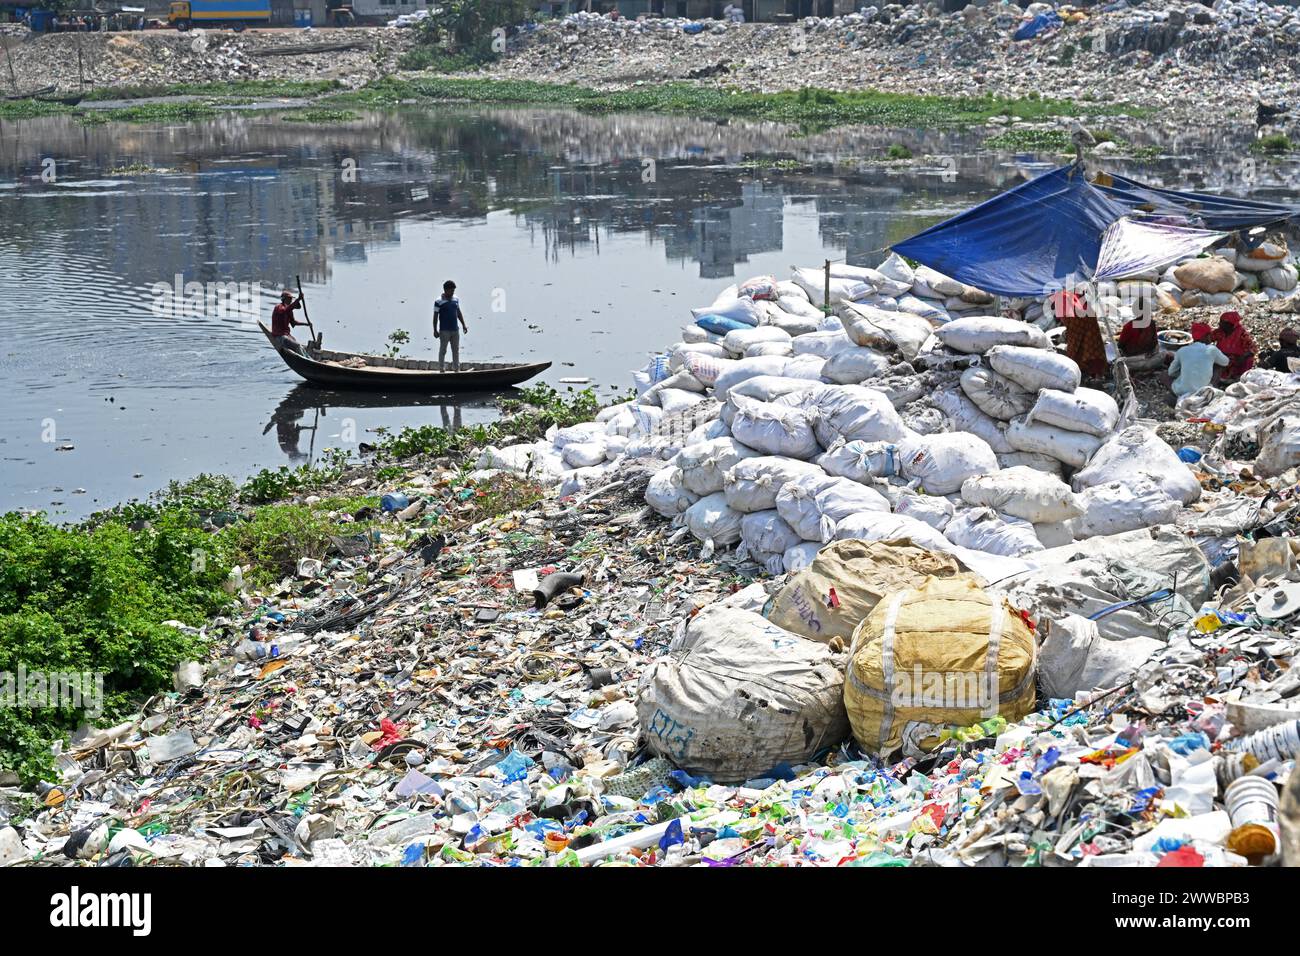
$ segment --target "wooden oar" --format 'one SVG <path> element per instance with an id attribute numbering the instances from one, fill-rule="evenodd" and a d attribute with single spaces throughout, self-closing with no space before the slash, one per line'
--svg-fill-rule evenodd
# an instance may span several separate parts
<path id="1" fill-rule="evenodd" d="M 296 275 L 295 277 L 300 298 L 302 302 L 305 320 L 312 333 L 312 342 L 314 349 L 319 347 L 316 331 L 310 320 L 304 293 L 301 285 L 300 276 Z"/>

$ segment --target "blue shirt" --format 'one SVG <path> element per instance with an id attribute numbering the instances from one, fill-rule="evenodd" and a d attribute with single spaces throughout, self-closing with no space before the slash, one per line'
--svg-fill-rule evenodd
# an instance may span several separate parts
<path id="1" fill-rule="evenodd" d="M 1170 376 L 1174 378 L 1171 391 L 1180 398 L 1211 384 L 1215 366 L 1227 366 L 1230 360 L 1215 346 L 1209 343 L 1195 342 L 1179 349 L 1169 369 Z"/>
<path id="2" fill-rule="evenodd" d="M 458 299 L 454 297 L 449 298 L 441 297 L 434 303 L 434 308 L 438 331 L 455 331 L 457 327 L 458 317 L 460 313 Z"/>

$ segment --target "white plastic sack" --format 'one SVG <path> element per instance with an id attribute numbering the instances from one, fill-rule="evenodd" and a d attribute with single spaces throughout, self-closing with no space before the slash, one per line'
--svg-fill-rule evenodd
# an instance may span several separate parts
<path id="1" fill-rule="evenodd" d="M 1024 466 L 1063 479 L 1066 466 L 1059 460 L 1047 455 L 1027 452 L 1015 451 L 998 455 L 999 466 L 1003 469 Z"/>
<path id="2" fill-rule="evenodd" d="M 853 514 L 866 511 L 889 511 L 888 501 L 878 492 L 848 479 L 810 476 L 788 482 L 777 495 L 776 506 L 778 513 L 805 541 L 830 541 L 839 520 Z"/>
<path id="3" fill-rule="evenodd" d="M 893 252 L 877 267 L 877 271 L 887 278 L 910 288 L 916 278 L 914 270 L 899 254 Z"/>
<path id="4" fill-rule="evenodd" d="M 922 346 L 933 333 L 929 320 L 906 311 L 890 311 L 858 304 L 848 303 L 842 316 L 842 322 L 849 337 L 860 346 L 879 347 L 878 342 L 882 338 L 900 352 L 905 360 L 910 361 L 916 357 Z"/>
<path id="5" fill-rule="evenodd" d="M 763 401 L 773 401 L 787 394 L 806 390 L 817 385 L 813 380 L 802 378 L 793 378 L 776 375 L 762 375 L 750 378 L 728 389 L 728 398 L 738 395 Z"/>
<path id="6" fill-rule="evenodd" d="M 1184 504 L 1194 503 L 1201 497 L 1201 486 L 1187 465 L 1179 459 L 1175 451 L 1152 431 L 1141 425 L 1133 425 L 1109 439 L 1096 451 L 1087 467 L 1074 475 L 1073 484 L 1076 491 L 1114 482 L 1133 485 L 1141 478 L 1147 478 L 1159 487 L 1170 497 Z"/>
<path id="7" fill-rule="evenodd" d="M 917 493 L 907 488 L 894 505 L 894 514 L 921 521 L 941 534 L 955 513 L 955 507 L 947 497 Z"/>
<path id="8" fill-rule="evenodd" d="M 786 550 L 783 556 L 783 565 L 785 573 L 791 574 L 809 567 L 820 551 L 825 546 L 821 542 L 804 542 Z"/>
<path id="9" fill-rule="evenodd" d="M 611 435 L 605 435 L 605 441 L 606 461 L 612 461 L 624 453 L 628 444 L 629 439 L 625 436 Z"/>
<path id="10" fill-rule="evenodd" d="M 822 371 L 822 377 L 838 384 L 858 384 L 870 379 L 886 374 L 890 368 L 890 361 L 885 355 L 871 348 L 852 347 L 839 352 L 825 362 Z"/>
<path id="11" fill-rule="evenodd" d="M 949 313 L 940 305 L 931 300 L 923 299 L 915 295 L 906 294 L 899 297 L 897 301 L 899 311 L 911 314 L 924 319 L 931 323 L 945 323 L 951 320 Z"/>
<path id="12" fill-rule="evenodd" d="M 738 297 L 733 299 L 715 301 L 712 305 L 691 310 L 692 316 L 697 320 L 708 315 L 712 315 L 735 320 L 751 326 L 758 326 L 760 319 L 760 310 L 752 299 L 745 297 Z"/>
<path id="13" fill-rule="evenodd" d="M 725 483 L 725 473 L 743 459 L 757 457 L 759 453 L 730 438 L 718 438 L 700 444 L 686 447 L 677 455 L 677 466 L 683 471 L 683 484 L 689 490 L 699 495 L 710 495 L 722 491 Z"/>
<path id="14" fill-rule="evenodd" d="M 1009 423 L 1006 434 L 1008 442 L 1018 450 L 1048 455 L 1057 459 L 1074 468 L 1083 468 L 1102 445 L 1102 438 L 1081 432 L 1070 431 L 1043 424 L 1031 424 L 1021 417 Z"/>
<path id="15" fill-rule="evenodd" d="M 1064 522 L 1036 523 L 1033 526 L 1036 536 L 1045 549 L 1049 549 L 1068 545 L 1075 540 L 1072 521 L 1062 521 Z"/>
<path id="16" fill-rule="evenodd" d="M 748 513 L 775 509 L 778 492 L 789 482 L 809 476 L 820 479 L 826 475 L 816 464 L 784 458 L 768 456 L 761 456 L 740 460 L 724 477 L 724 492 L 728 505 L 739 512 Z"/>
<path id="17" fill-rule="evenodd" d="M 1006 439 L 1006 426 L 980 410 L 960 389 L 941 389 L 930 395 L 930 401 L 951 420 L 954 430 L 973 434 L 985 441 L 996 454 L 1005 454 L 1017 451 Z"/>
<path id="18" fill-rule="evenodd" d="M 736 411 L 730 422 L 731 431 L 737 441 L 763 454 L 806 460 L 817 454 L 820 450 L 813 427 L 817 412 L 733 395 L 728 397 L 728 404 L 734 404 Z"/>
<path id="19" fill-rule="evenodd" d="M 741 541 L 755 559 L 765 563 L 772 556 L 780 557 L 786 550 L 802 543 L 802 539 L 780 516 L 776 509 L 747 513 L 742 520 L 741 533 Z"/>
<path id="20" fill-rule="evenodd" d="M 647 667 L 637 693 L 637 716 L 649 749 L 690 773 L 723 782 L 743 781 L 769 772 L 781 764 L 799 764 L 810 760 L 820 750 L 836 746 L 848 737 L 849 727 L 843 701 L 843 664 L 826 646 L 783 630 L 757 614 L 713 604 L 702 609 L 689 623 L 682 644 Z"/>
<path id="21" fill-rule="evenodd" d="M 671 350 L 669 356 L 669 367 L 671 371 L 677 371 L 687 367 L 687 363 L 691 355 L 705 356 L 723 360 L 729 355 L 721 344 L 701 341 L 695 343 L 685 342 Z"/>
<path id="22" fill-rule="evenodd" d="M 743 357 L 775 356 L 786 357 L 793 355 L 793 350 L 790 342 L 773 342 L 757 343 L 748 347 L 745 351 Z"/>
<path id="23" fill-rule="evenodd" d="M 1057 477 L 1023 466 L 1001 470 L 992 474 L 967 479 L 960 488 L 962 500 L 970 505 L 993 508 L 999 512 L 1037 524 L 1067 521 L 1082 514 L 1083 509 L 1068 485 Z"/>
<path id="24" fill-rule="evenodd" d="M 561 429 L 555 429 L 553 433 L 548 433 L 548 437 L 557 451 L 561 451 L 569 445 L 577 443 L 587 443 L 602 437 L 605 431 L 605 426 L 599 421 L 581 423 Z"/>
<path id="25" fill-rule="evenodd" d="M 836 540 L 851 539 L 873 541 L 909 540 L 920 547 L 932 550 L 946 550 L 950 544 L 944 536 L 929 525 L 915 518 L 906 515 L 883 512 L 863 512 L 844 518 L 838 523 L 834 536 Z"/>
<path id="26" fill-rule="evenodd" d="M 731 437 L 729 427 L 720 417 L 696 426 L 686 437 L 682 443 L 683 448 L 716 438 Z"/>
<path id="27" fill-rule="evenodd" d="M 725 349 L 734 354 L 741 355 L 752 345 L 763 343 L 780 342 L 788 345 L 792 337 L 788 333 L 772 326 L 762 326 L 757 328 L 733 330 L 725 335 L 723 343 Z"/>
<path id="28" fill-rule="evenodd" d="M 605 423 L 607 423 L 630 409 L 632 402 L 624 402 L 607 406 L 603 408 L 596 414 L 595 421 Z"/>
<path id="29" fill-rule="evenodd" d="M 896 444 L 892 442 L 868 442 L 857 439 L 846 441 L 839 438 L 825 452 L 814 460 L 829 475 L 846 478 L 867 485 L 876 477 L 890 477 L 898 473 L 899 464 Z"/>
<path id="30" fill-rule="evenodd" d="M 944 533 L 948 540 L 960 546 L 1002 556 L 1017 557 L 1045 549 L 1035 533 L 1032 523 L 1016 518 L 1002 515 L 990 508 L 973 508 L 958 512 L 946 526 Z"/>
<path id="31" fill-rule="evenodd" d="M 888 398 L 878 390 L 856 385 L 818 385 L 805 390 L 788 394 L 776 400 L 777 404 L 791 404 L 807 409 L 817 409 L 818 415 L 814 428 L 819 444 L 828 449 L 836 440 L 890 441 L 897 442 L 911 434 Z"/>
<path id="32" fill-rule="evenodd" d="M 854 300 L 875 294 L 876 288 L 873 284 L 856 279 L 831 276 L 829 284 L 830 295 L 829 304 L 833 306 L 843 299 Z M 813 306 L 823 306 L 826 293 L 826 282 L 823 270 L 817 269 L 795 269 L 792 279 L 807 295 Z"/>
<path id="33" fill-rule="evenodd" d="M 792 341 L 792 348 L 795 355 L 815 355 L 824 359 L 828 359 L 840 352 L 854 347 L 853 342 L 840 327 L 833 331 L 820 331 L 794 337 Z M 835 325 L 840 326 L 840 322 L 836 318 Z"/>
<path id="34" fill-rule="evenodd" d="M 677 345 L 710 344 L 720 345 L 723 337 L 694 324 L 682 327 L 680 331 L 682 341 Z"/>
<path id="35" fill-rule="evenodd" d="M 944 495 L 959 492 L 965 479 L 998 471 L 996 455 L 985 441 L 972 434 L 959 432 L 915 437 L 899 442 L 899 455 L 904 477 L 917 482 L 930 494 Z"/>
<path id="36" fill-rule="evenodd" d="M 714 386 L 719 378 L 738 364 L 732 360 L 704 354 L 695 350 L 688 352 L 684 361 L 685 366 L 697 380 L 707 386 Z"/>
<path id="37" fill-rule="evenodd" d="M 724 495 L 719 492 L 701 498 L 685 512 L 685 524 L 693 535 L 702 542 L 712 542 L 716 547 L 734 545 L 740 541 L 743 515 L 727 506 Z"/>
<path id="38" fill-rule="evenodd" d="M 1119 409 L 1114 399 L 1103 391 L 1081 387 L 1070 393 L 1048 388 L 1041 391 L 1032 409 L 1026 417 L 1027 422 L 1045 424 L 1072 431 L 1081 432 L 1100 437 L 1109 436 L 1114 430 L 1119 417 Z"/>
<path id="39" fill-rule="evenodd" d="M 933 333 L 947 347 L 963 353 L 982 354 L 997 346 L 1016 346 L 1040 349 L 1050 349 L 1050 341 L 1045 333 L 1036 327 L 1016 319 L 993 316 L 962 317 L 944 324 Z"/>
<path id="40" fill-rule="evenodd" d="M 672 518 L 684 513 L 699 500 L 699 496 L 686 489 L 682 480 L 683 474 L 680 468 L 670 465 L 655 473 L 650 479 L 645 496 L 646 503 L 661 516 Z"/>
<path id="41" fill-rule="evenodd" d="M 964 371 L 960 378 L 960 386 L 965 395 L 983 412 L 993 418 L 1004 421 L 1027 414 L 1034 404 L 1035 395 L 1008 379 L 991 370 L 977 365 Z"/>
<path id="42" fill-rule="evenodd" d="M 816 358 L 806 361 L 775 356 L 765 356 L 737 360 L 712 380 L 715 397 L 720 401 L 724 401 L 732 387 L 751 378 L 762 376 L 775 376 L 795 378 L 804 378 L 814 381 L 819 380 L 822 360 Z"/>
<path id="43" fill-rule="evenodd" d="M 1255 471 L 1264 476 L 1276 476 L 1300 464 L 1300 417 L 1294 414 L 1278 413 L 1259 426 L 1258 433 L 1260 449 L 1255 462 Z"/>
<path id="44" fill-rule="evenodd" d="M 1105 640 L 1100 634 L 1097 623 L 1074 613 L 1053 618 L 1047 623 L 1045 639 L 1039 653 L 1038 672 L 1039 685 L 1046 697 L 1072 699 L 1080 693 L 1114 688 L 1128 681 L 1143 663 L 1167 645 L 1153 638 L 1135 637 L 1124 640 Z"/>
<path id="45" fill-rule="evenodd" d="M 606 446 L 604 440 L 595 440 L 587 442 L 576 442 L 565 445 L 562 452 L 562 458 L 566 466 L 573 468 L 582 468 L 595 466 L 605 461 L 606 457 Z"/>
<path id="46" fill-rule="evenodd" d="M 964 283 L 946 276 L 927 266 L 921 265 L 914 270 L 914 286 L 918 283 L 922 284 L 923 290 L 929 292 L 931 298 L 937 297 L 958 296 L 967 288 Z"/>
<path id="47" fill-rule="evenodd" d="M 993 370 L 1008 378 L 1028 391 L 1034 392 L 1046 388 L 1072 392 L 1080 385 L 1081 373 L 1077 364 L 1066 356 L 1047 349 L 1012 346 L 997 346 L 986 352 L 986 357 Z"/>
<path id="48" fill-rule="evenodd" d="M 1088 487 L 1077 496 L 1084 513 L 1073 522 L 1075 537 L 1080 538 L 1117 534 L 1174 522 L 1182 508 L 1182 503 L 1168 496 L 1161 487 L 1149 479 L 1141 478 L 1131 483 L 1118 481 Z"/>
<path id="49" fill-rule="evenodd" d="M 655 392 L 670 388 L 700 393 L 705 393 L 706 386 L 701 382 L 687 369 L 678 367 L 672 375 L 656 384 L 650 391 Z M 673 353 L 670 353 L 670 369 L 672 364 Z"/>

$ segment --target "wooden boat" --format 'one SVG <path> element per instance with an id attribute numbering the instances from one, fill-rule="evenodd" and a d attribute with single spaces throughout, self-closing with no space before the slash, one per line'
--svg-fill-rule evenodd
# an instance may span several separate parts
<path id="1" fill-rule="evenodd" d="M 329 387 L 376 389 L 392 391 L 415 391 L 431 394 L 483 391 L 504 388 L 524 382 L 550 368 L 551 362 L 530 364 L 508 363 L 463 363 L 461 372 L 439 372 L 437 360 L 389 357 L 307 348 L 305 355 L 276 346 L 269 329 L 259 321 L 259 327 L 288 367 L 309 382 Z"/>

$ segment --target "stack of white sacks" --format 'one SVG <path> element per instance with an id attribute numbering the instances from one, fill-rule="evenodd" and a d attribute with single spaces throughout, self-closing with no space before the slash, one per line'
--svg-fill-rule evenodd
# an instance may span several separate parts
<path id="1" fill-rule="evenodd" d="M 996 316 L 993 296 L 893 255 L 878 268 L 832 267 L 830 297 L 836 314 L 824 316 L 825 274 L 819 269 L 798 269 L 790 282 L 761 276 L 726 290 L 711 306 L 695 310 L 681 340 L 635 375 L 638 399 L 602 410 L 596 422 L 554 432 L 545 442 L 485 452 L 480 468 L 543 469 L 575 488 L 631 457 L 663 460 L 645 495 L 650 508 L 679 522 L 711 549 L 733 546 L 774 574 L 805 567 L 824 544 L 835 539 L 910 539 L 923 546 L 956 553 L 974 566 L 982 556 L 1017 558 L 1089 536 L 1122 532 L 1169 521 L 1183 505 L 1199 498 L 1199 484 L 1173 451 L 1142 425 L 1115 434 L 1121 412 L 1103 391 L 1080 387 L 1080 371 L 1036 324 Z"/>

